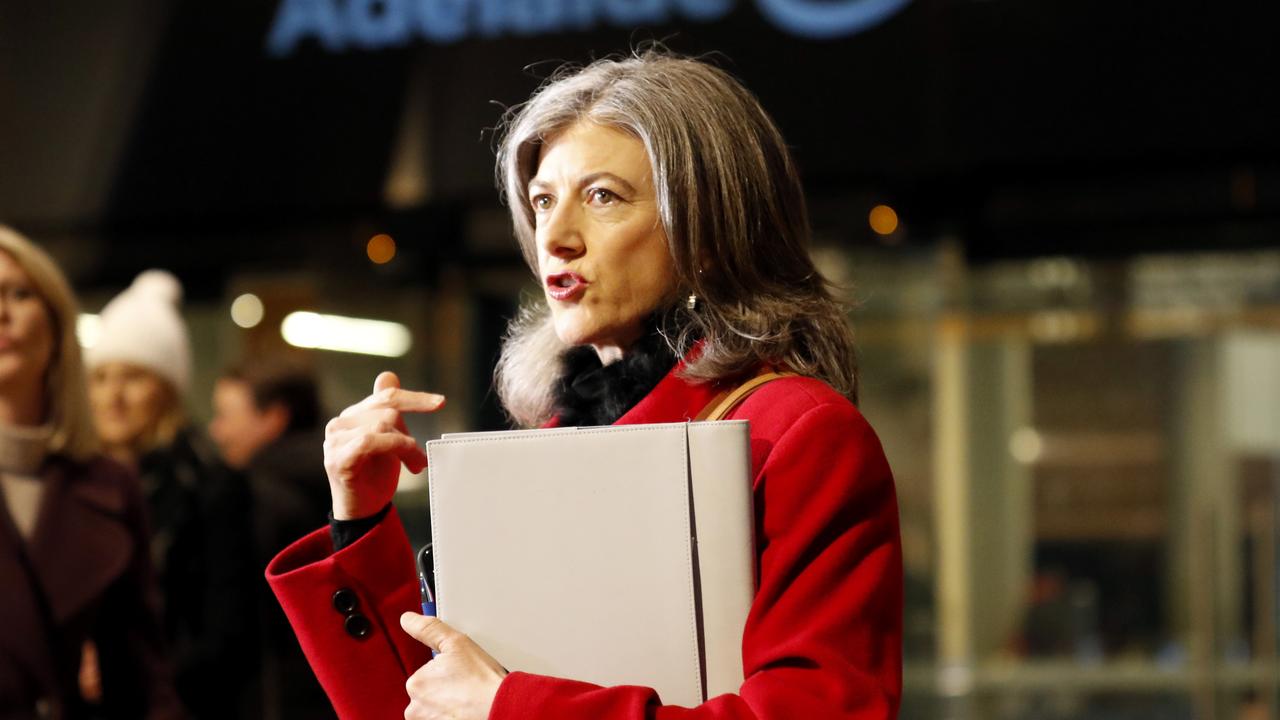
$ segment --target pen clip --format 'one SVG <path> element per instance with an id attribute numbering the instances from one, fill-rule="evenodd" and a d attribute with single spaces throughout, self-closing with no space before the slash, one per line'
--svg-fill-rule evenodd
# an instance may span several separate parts
<path id="1" fill-rule="evenodd" d="M 434 580 L 434 559 L 432 555 L 432 543 L 427 543 L 416 553 L 416 563 L 419 574 L 420 584 L 424 602 L 435 603 Z"/>

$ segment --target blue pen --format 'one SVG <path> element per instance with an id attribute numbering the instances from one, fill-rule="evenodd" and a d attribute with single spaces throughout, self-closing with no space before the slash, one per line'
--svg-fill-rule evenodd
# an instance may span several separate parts
<path id="1" fill-rule="evenodd" d="M 421 602 L 422 611 L 425 616 L 436 617 L 436 600 L 434 591 L 431 584 L 434 580 L 434 562 L 431 543 L 427 543 L 419 551 L 417 555 L 417 563 L 419 571 Z M 432 648 L 432 657 L 436 657 L 436 652 Z"/>

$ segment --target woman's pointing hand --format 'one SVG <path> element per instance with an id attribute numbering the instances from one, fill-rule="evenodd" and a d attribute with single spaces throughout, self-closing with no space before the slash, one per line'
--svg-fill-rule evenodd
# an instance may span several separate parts
<path id="1" fill-rule="evenodd" d="M 382 372 L 376 378 L 372 394 L 344 410 L 327 424 L 325 432 L 324 459 L 333 501 L 334 519 L 347 520 L 368 517 L 378 512 L 390 501 L 397 487 L 401 462 L 413 473 L 421 472 L 427 465 L 425 450 L 409 433 L 403 419 L 404 413 L 427 413 L 436 411 L 444 405 L 446 399 L 440 395 L 402 389 L 398 378 L 393 372 Z"/>

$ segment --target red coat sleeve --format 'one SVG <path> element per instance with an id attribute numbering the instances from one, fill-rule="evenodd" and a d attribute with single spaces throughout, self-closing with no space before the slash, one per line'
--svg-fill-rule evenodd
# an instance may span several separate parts
<path id="1" fill-rule="evenodd" d="M 340 718 L 401 718 L 409 701 L 404 685 L 409 675 L 429 659 L 429 650 L 402 631 L 398 619 L 403 612 L 422 610 L 411 547 L 394 508 L 382 522 L 349 546 L 334 554 L 328 528 L 317 530 L 285 549 L 267 566 L 267 580 L 279 600 L 315 673 Z M 335 603 L 335 594 L 343 592 L 341 602 Z"/>
<path id="2" fill-rule="evenodd" d="M 635 687 L 603 688 L 584 683 L 517 672 L 504 679 L 489 718 L 642 720 L 677 718 L 761 720 L 790 718 L 878 720 L 897 716 L 901 689 L 902 569 L 897 507 L 891 474 L 876 435 L 852 404 L 828 402 L 808 410 L 779 435 L 755 477 L 760 584 L 744 630 L 743 648 L 745 680 L 738 694 L 718 696 L 695 708 L 663 706 L 653 689 Z"/>

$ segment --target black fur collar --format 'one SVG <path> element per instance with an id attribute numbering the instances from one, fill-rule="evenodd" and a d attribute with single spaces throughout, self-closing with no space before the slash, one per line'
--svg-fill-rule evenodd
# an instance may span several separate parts
<path id="1" fill-rule="evenodd" d="M 557 415 L 562 426 L 587 426 L 612 424 L 648 394 L 673 367 L 677 359 L 660 333 L 655 330 L 647 334 L 619 360 L 607 366 L 602 366 L 594 349 L 589 346 L 571 347 L 561 358 L 562 372 L 555 389 Z"/>

